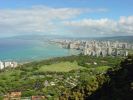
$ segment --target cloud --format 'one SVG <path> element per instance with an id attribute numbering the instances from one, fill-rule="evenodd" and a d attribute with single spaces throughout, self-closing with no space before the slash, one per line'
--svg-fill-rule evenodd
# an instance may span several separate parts
<path id="1" fill-rule="evenodd" d="M 61 22 L 64 21 L 74 18 L 82 14 L 83 13 L 101 12 L 103 12 L 107 11 L 106 9 L 98 8 L 98 9 L 80 8 L 53 8 L 45 6 L 34 6 L 30 8 L 20 9 L 0 9 L 0 34 L 23 34 L 34 33 L 36 34 L 41 33 L 45 34 L 47 33 L 52 34 L 58 33 L 62 27 L 62 26 Z"/>
<path id="2" fill-rule="evenodd" d="M 37 34 L 62 34 L 69 33 L 65 35 L 72 35 L 70 34 L 81 36 L 97 36 L 102 35 L 100 36 L 109 35 L 133 35 L 133 16 L 123 16 L 118 20 L 114 20 L 106 18 L 96 19 L 83 19 L 77 20 L 80 15 L 84 14 L 100 12 L 105 12 L 109 11 L 107 9 L 99 8 L 95 9 L 85 8 L 55 8 L 44 6 L 34 6 L 30 8 L 16 9 L 0 9 L 0 34 L 30 34 L 28 33 Z"/>
<path id="3" fill-rule="evenodd" d="M 95 36 L 104 36 L 111 35 L 109 36 L 124 35 L 133 35 L 133 16 L 129 16 L 127 17 L 123 16 L 122 18 L 121 16 L 119 20 L 114 20 L 106 18 L 98 19 L 97 20 L 93 19 L 84 19 L 77 21 L 64 21 L 63 24 L 68 27 L 70 32 L 72 33 L 76 33 L 80 35 Z"/>

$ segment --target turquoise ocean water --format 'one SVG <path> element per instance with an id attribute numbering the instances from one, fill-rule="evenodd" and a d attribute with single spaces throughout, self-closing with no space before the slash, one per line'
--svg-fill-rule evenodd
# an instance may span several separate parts
<path id="1" fill-rule="evenodd" d="M 26 62 L 45 59 L 56 57 L 66 56 L 78 54 L 80 52 L 76 50 L 71 50 L 62 48 L 60 47 L 56 44 L 52 44 L 47 41 L 37 40 L 17 39 L 0 39 L 0 60 L 5 61 L 9 61 Z"/>

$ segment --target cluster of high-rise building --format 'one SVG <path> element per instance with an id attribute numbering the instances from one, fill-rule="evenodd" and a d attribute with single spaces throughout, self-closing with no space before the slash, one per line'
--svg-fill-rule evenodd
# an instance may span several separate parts
<path id="1" fill-rule="evenodd" d="M 89 41 L 85 40 L 59 40 L 57 41 L 56 39 L 56 42 L 61 44 L 63 48 L 74 49 L 81 50 L 84 55 L 98 56 L 104 56 L 102 57 L 109 56 L 127 56 L 128 54 L 128 50 L 133 50 L 133 44 L 124 42 L 114 41 L 97 41 L 93 40 Z"/>
<path id="2" fill-rule="evenodd" d="M 8 67 L 14 68 L 18 66 L 18 63 L 16 62 L 4 62 L 0 61 L 0 70 L 1 70 Z"/>
<path id="3" fill-rule="evenodd" d="M 101 42 L 97 41 L 92 41 L 90 42 L 86 42 L 84 47 L 83 52 L 84 55 L 99 56 L 104 56 L 102 57 L 109 56 L 120 56 L 118 55 L 123 56 L 127 56 L 128 54 L 128 49 L 133 49 L 133 46 L 130 45 L 130 46 L 126 43 L 115 42 L 105 41 L 99 41 Z"/>

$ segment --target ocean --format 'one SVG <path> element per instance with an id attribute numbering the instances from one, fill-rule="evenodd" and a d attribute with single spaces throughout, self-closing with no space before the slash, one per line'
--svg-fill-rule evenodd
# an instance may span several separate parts
<path id="1" fill-rule="evenodd" d="M 29 40 L 27 39 L 20 39 L 12 38 L 8 38 L 6 39 L 0 39 L 0 60 L 3 61 L 15 61 L 23 63 L 24 62 L 28 62 L 40 60 L 47 59 L 55 57 L 60 57 L 64 56 L 75 55 L 79 54 L 79 51 L 75 50 L 65 49 L 60 47 L 59 45 L 51 43 L 46 40 L 32 39 L 34 40 L 30 39 Z"/>

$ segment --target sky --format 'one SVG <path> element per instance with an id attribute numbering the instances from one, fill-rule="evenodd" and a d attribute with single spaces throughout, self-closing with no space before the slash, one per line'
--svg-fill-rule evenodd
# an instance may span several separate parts
<path id="1" fill-rule="evenodd" d="M 92 37 L 113 36 L 120 36 L 133 35 L 133 0 L 0 0 L 0 37 L 6 37 L 20 35 L 31 35 L 29 34 L 38 35 L 54 35 L 82 37 Z"/>

